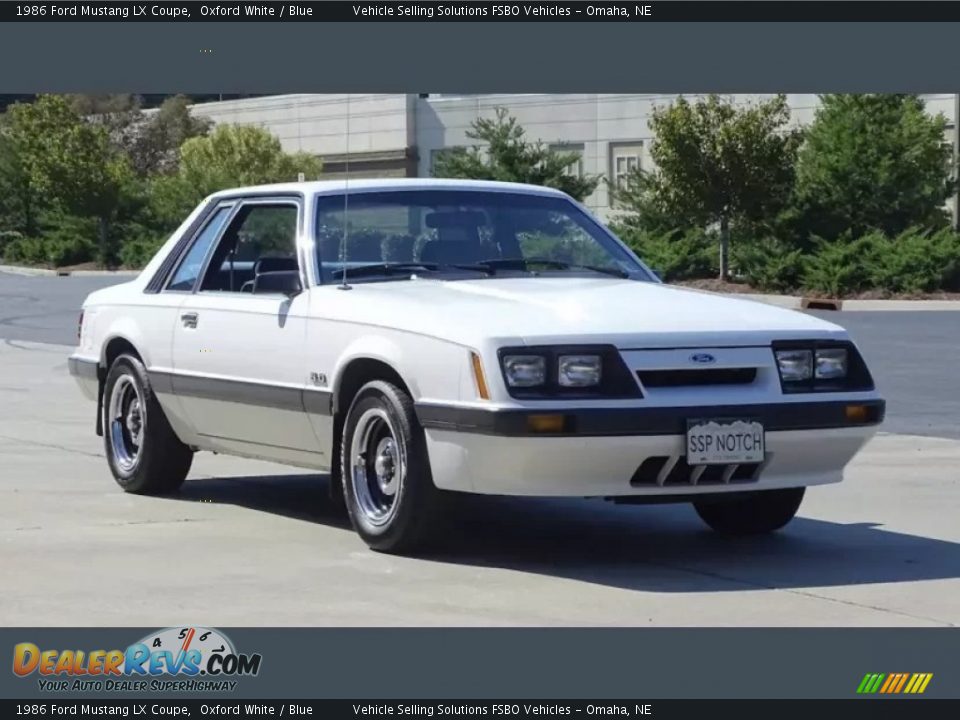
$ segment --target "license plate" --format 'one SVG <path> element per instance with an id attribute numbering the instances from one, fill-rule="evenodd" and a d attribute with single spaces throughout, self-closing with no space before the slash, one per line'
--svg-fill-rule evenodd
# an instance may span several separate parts
<path id="1" fill-rule="evenodd" d="M 705 465 L 762 463 L 765 458 L 765 435 L 763 425 L 758 421 L 739 419 L 699 419 L 688 421 L 686 443 L 688 465 Z"/>

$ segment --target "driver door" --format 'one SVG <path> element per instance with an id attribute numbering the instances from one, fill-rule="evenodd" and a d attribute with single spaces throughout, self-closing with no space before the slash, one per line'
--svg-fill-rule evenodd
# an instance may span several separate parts
<path id="1" fill-rule="evenodd" d="M 180 308 L 173 340 L 174 390 L 188 419 L 207 448 L 297 464 L 324 465 L 323 454 L 303 406 L 302 394 L 308 375 L 305 346 L 309 297 L 306 291 L 290 297 L 280 293 L 254 293 L 254 282 L 258 272 L 298 271 L 297 237 L 303 225 L 303 200 L 297 197 L 243 199 L 207 260 L 201 282 Z"/>

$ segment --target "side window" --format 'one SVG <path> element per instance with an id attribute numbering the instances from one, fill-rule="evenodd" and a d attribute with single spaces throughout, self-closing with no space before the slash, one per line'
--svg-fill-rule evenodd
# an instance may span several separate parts
<path id="1" fill-rule="evenodd" d="M 211 245 L 218 235 L 231 209 L 231 206 L 225 206 L 217 209 L 200 232 L 179 266 L 167 288 L 168 290 L 183 291 L 191 291 L 202 269 L 204 260 Z"/>
<path id="2" fill-rule="evenodd" d="M 235 292 L 252 292 L 254 279 L 258 273 L 287 270 L 298 271 L 296 247 L 298 208 L 294 203 L 254 203 L 242 207 L 225 231 L 219 244 L 213 254 L 200 289 L 204 291 Z"/>

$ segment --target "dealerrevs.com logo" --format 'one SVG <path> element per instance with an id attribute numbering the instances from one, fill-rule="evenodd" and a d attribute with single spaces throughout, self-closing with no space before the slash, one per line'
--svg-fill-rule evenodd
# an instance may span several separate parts
<path id="1" fill-rule="evenodd" d="M 240 654 L 224 634 L 214 629 L 198 627 L 166 628 L 149 635 L 123 649 L 63 649 L 46 649 L 29 642 L 18 643 L 13 650 L 13 673 L 20 678 L 37 677 L 40 690 L 53 692 L 74 691 L 232 691 L 237 687 L 237 677 L 258 675 L 262 660 L 261 654 Z"/>

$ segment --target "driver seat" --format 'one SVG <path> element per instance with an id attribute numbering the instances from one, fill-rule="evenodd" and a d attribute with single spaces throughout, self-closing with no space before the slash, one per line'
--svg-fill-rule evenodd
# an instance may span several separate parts
<path id="1" fill-rule="evenodd" d="M 484 260 L 484 254 L 478 234 L 461 227 L 439 228 L 438 239 L 425 244 L 421 252 L 420 261 L 442 264 L 472 264 Z"/>
<path id="2" fill-rule="evenodd" d="M 299 268 L 298 263 L 295 257 L 276 257 L 266 256 L 258 259 L 254 265 L 254 279 L 246 282 L 241 286 L 241 292 L 253 292 L 256 277 L 263 273 L 281 271 L 297 271 Z"/>

